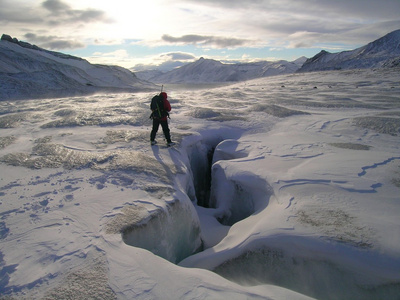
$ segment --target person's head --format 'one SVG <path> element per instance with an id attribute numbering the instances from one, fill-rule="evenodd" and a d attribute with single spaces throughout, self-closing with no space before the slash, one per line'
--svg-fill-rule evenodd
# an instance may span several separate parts
<path id="1" fill-rule="evenodd" d="M 167 98 L 167 93 L 163 92 L 162 93 L 161 91 L 160 96 L 162 96 L 165 101 Z"/>

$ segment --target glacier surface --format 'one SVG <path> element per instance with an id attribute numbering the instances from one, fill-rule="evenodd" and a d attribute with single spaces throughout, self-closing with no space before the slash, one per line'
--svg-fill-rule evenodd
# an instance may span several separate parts
<path id="1" fill-rule="evenodd" d="M 171 149 L 162 145 L 162 134 L 158 133 L 159 147 L 149 147 L 150 126 L 147 107 L 153 93 L 116 94 L 0 102 L 0 269 L 0 296 L 20 299 L 94 298 L 115 299 L 345 299 L 396 299 L 400 292 L 400 226 L 399 219 L 400 157 L 399 153 L 400 75 L 393 70 L 357 70 L 350 71 L 295 74 L 265 78 L 230 85 L 192 90 L 166 88 L 173 107 L 170 124 L 172 136 L 177 145 Z"/>

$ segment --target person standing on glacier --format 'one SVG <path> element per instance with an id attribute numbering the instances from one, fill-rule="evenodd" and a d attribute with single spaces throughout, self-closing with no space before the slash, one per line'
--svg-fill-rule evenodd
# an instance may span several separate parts
<path id="1" fill-rule="evenodd" d="M 171 141 L 170 130 L 168 124 L 169 111 L 171 111 L 171 107 L 170 103 L 167 98 L 168 98 L 167 93 L 161 92 L 160 94 L 153 97 L 150 106 L 152 113 L 150 117 L 153 121 L 153 125 L 152 130 L 150 136 L 151 145 L 155 145 L 158 143 L 155 139 L 157 133 L 160 125 L 161 125 L 168 147 L 175 145 L 175 143 Z"/>

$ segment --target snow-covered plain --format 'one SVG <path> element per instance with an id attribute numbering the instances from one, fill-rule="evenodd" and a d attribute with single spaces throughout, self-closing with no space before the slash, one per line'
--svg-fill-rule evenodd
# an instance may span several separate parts
<path id="1" fill-rule="evenodd" d="M 163 147 L 161 131 L 158 135 L 159 147 L 150 147 L 149 93 L 96 95 L 87 97 L 0 102 L 0 298 L 33 299 L 310 299 L 400 299 L 400 73 L 394 69 L 295 74 L 258 79 L 231 85 L 197 89 L 166 87 L 173 108 L 170 125 L 176 148 Z"/>

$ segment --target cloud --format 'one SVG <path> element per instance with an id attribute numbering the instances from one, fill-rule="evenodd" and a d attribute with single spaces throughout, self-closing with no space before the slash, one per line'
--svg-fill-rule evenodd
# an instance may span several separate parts
<path id="1" fill-rule="evenodd" d="M 56 36 L 40 36 L 33 33 L 28 33 L 24 35 L 28 40 L 29 42 L 37 44 L 41 47 L 47 49 L 53 50 L 68 49 L 73 49 L 82 48 L 86 46 L 82 43 L 78 41 L 68 40 L 63 39 Z"/>
<path id="2" fill-rule="evenodd" d="M 194 61 L 197 59 L 196 56 L 190 53 L 182 52 L 170 52 L 168 53 L 163 53 L 159 55 L 155 55 L 147 58 L 141 63 L 136 64 L 132 69 L 135 71 L 152 70 L 157 69 L 163 71 L 169 71 L 173 69 Z"/>
<path id="3" fill-rule="evenodd" d="M 321 0 L 249 0 L 244 2 L 240 0 L 185 0 L 185 4 L 195 6 L 199 11 L 206 10 L 210 19 L 215 18 L 215 22 L 222 24 L 221 29 L 233 28 L 236 36 L 244 37 L 249 36 L 256 36 L 258 40 L 264 40 L 266 45 L 273 47 L 289 46 L 294 47 L 317 47 L 323 43 L 332 43 L 353 46 L 363 44 L 381 36 L 400 27 L 394 23 L 400 24 L 400 0 L 349 0 L 343 1 Z M 303 41 L 292 35 L 298 32 L 306 32 L 313 33 L 312 37 L 308 36 Z"/>
<path id="4" fill-rule="evenodd" d="M 102 37 L 93 39 L 94 46 L 95 45 L 121 45 L 125 43 L 125 40 L 123 39 L 118 39 L 114 37 L 106 38 L 100 38 Z"/>
<path id="5" fill-rule="evenodd" d="M 54 50 L 60 50 L 84 48 L 84 40 L 91 40 L 87 36 L 93 26 L 93 23 L 108 23 L 113 22 L 104 11 L 92 8 L 78 9 L 74 9 L 70 3 L 74 3 L 73 1 L 51 0 L 20 1 L 16 0 L 0 0 L 0 23 L 5 33 L 10 34 L 18 38 L 26 37 L 27 41 L 36 44 L 42 48 Z M 86 38 L 82 37 L 86 35 Z"/>
<path id="6" fill-rule="evenodd" d="M 16 1 L 0 0 L 0 23 L 9 25 L 10 23 L 17 24 L 27 24 L 47 26 L 63 26 L 67 24 L 74 24 L 78 25 L 84 23 L 96 23 L 94 22 L 110 23 L 114 22 L 104 11 L 91 8 L 80 10 L 74 9 L 68 4 L 60 0 L 47 0 L 38 5 L 28 2 L 20 2 Z"/>
<path id="7" fill-rule="evenodd" d="M 196 0 L 184 0 L 188 2 L 193 2 L 197 4 L 209 5 L 215 7 L 221 7 L 233 9 L 247 9 L 255 7 L 261 7 L 265 5 L 266 3 L 271 2 L 279 2 L 277 1 L 253 0 L 246 0 L 244 3 L 243 0 L 200 0 L 202 1 Z"/>
<path id="8" fill-rule="evenodd" d="M 95 64 L 115 65 L 122 66 L 126 68 L 130 68 L 131 66 L 135 64 L 135 59 L 130 55 L 129 54 L 127 50 L 123 49 L 115 49 L 115 50 L 107 52 L 102 52 L 98 51 L 93 53 L 89 56 L 82 57 L 85 59 Z"/>
<path id="9" fill-rule="evenodd" d="M 233 48 L 245 45 L 251 41 L 245 39 L 231 38 L 227 38 L 215 36 L 191 35 L 186 35 L 179 37 L 175 37 L 165 34 L 162 36 L 162 40 L 169 43 L 182 44 L 188 44 L 204 46 L 213 46 L 219 48 Z"/>
<path id="10" fill-rule="evenodd" d="M 100 56 L 104 57 L 117 58 L 124 59 L 129 57 L 129 55 L 127 51 L 123 49 L 119 49 L 111 52 L 102 53 L 104 52 L 96 52 L 92 55 L 96 56 L 100 57 Z"/>
<path id="11" fill-rule="evenodd" d="M 107 17 L 106 13 L 103 11 L 89 8 L 84 10 L 77 10 L 73 9 L 67 4 L 59 0 L 47 0 L 42 3 L 42 7 L 46 9 L 51 14 L 47 16 L 49 19 L 48 23 L 55 25 L 61 25 L 67 23 L 77 23 L 75 22 L 88 23 L 97 22 L 112 23 L 113 21 Z"/>
<path id="12" fill-rule="evenodd" d="M 195 56 L 192 54 L 180 52 L 173 52 L 169 53 L 160 55 L 161 58 L 165 58 L 171 60 L 191 60 L 195 59 Z"/>
<path id="13" fill-rule="evenodd" d="M 186 3 L 190 2 L 205 6 L 220 7 L 226 9 L 247 11 L 252 10 L 260 12 L 264 12 L 281 13 L 282 15 L 289 14 L 293 16 L 300 15 L 317 16 L 324 18 L 330 15 L 334 15 L 338 17 L 351 16 L 355 21 L 358 17 L 369 18 L 370 20 L 379 19 L 398 19 L 400 8 L 400 1 L 396 0 L 349 0 L 343 1 L 321 0 L 316 0 L 312 1 L 308 0 L 247 0 L 244 4 L 243 0 L 185 0 Z"/>
<path id="14" fill-rule="evenodd" d="M 48 10 L 54 13 L 56 13 L 70 10 L 70 6 L 58 0 L 47 0 L 42 3 L 42 6 Z"/>
<path id="15" fill-rule="evenodd" d="M 5 0 L 0 0 L 0 24 L 17 23 L 28 24 L 32 24 L 43 23 L 42 17 L 38 15 L 33 11 L 32 7 L 26 4 L 20 4 L 17 2 L 13 2 Z M 33 12 L 29 14 L 24 14 L 20 12 L 27 12 L 25 11 Z"/>

